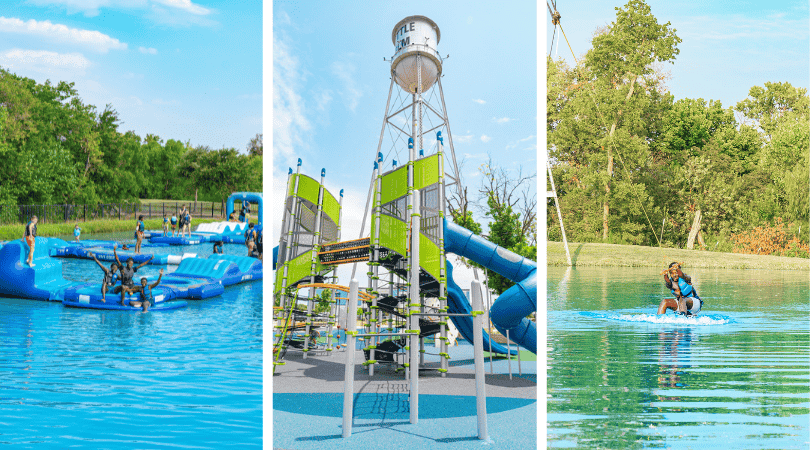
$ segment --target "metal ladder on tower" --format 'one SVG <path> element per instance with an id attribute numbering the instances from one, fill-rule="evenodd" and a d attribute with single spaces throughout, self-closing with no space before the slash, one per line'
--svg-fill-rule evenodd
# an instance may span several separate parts
<path id="1" fill-rule="evenodd" d="M 546 198 L 554 198 L 554 201 L 561 230 L 562 237 L 567 258 L 568 266 L 572 266 L 572 262 L 570 254 L 561 214 L 559 203 L 553 178 L 552 170 L 548 160 L 548 154 L 546 157 L 547 179 L 550 182 L 551 190 L 546 192 Z"/>

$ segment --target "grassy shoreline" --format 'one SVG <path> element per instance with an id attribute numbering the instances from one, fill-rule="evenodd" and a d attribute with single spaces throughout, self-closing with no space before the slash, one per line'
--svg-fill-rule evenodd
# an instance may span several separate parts
<path id="1" fill-rule="evenodd" d="M 783 270 L 810 271 L 810 259 L 730 253 L 626 245 L 591 243 L 568 243 L 573 265 L 579 267 L 653 267 L 663 269 L 671 262 L 678 261 L 692 268 Z M 566 266 L 567 262 L 564 245 L 560 242 L 547 242 L 547 266 Z"/>
<path id="2" fill-rule="evenodd" d="M 100 220 L 83 222 L 53 223 L 38 224 L 37 229 L 38 236 L 47 237 L 73 235 L 74 226 L 78 223 L 83 237 L 98 233 L 123 232 L 130 231 L 134 232 L 136 219 L 130 219 L 128 220 Z M 8 241 L 23 238 L 25 224 L 15 224 L 13 225 L 4 225 L 0 226 L 0 240 Z M 153 219 L 145 219 L 144 223 L 146 230 L 162 229 L 162 218 L 157 218 Z M 192 228 L 201 223 L 219 222 L 224 219 L 213 218 L 197 219 L 192 219 Z"/>

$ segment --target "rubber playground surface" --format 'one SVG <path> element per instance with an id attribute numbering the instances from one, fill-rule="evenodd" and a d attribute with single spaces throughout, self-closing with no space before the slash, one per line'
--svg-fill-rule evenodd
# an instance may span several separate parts
<path id="1" fill-rule="evenodd" d="M 419 420 L 416 425 L 409 422 L 409 383 L 401 372 L 396 373 L 391 366 L 377 365 L 373 377 L 369 377 L 367 369 L 362 365 L 363 353 L 356 349 L 355 360 L 354 404 L 352 436 L 342 439 L 342 418 L 345 350 L 336 350 L 330 355 L 325 352 L 310 352 L 305 360 L 300 352 L 289 351 L 285 358 L 286 365 L 277 366 L 273 380 L 273 448 L 287 450 L 349 448 L 353 449 L 480 448 L 494 448 L 527 449 L 536 447 L 537 427 L 536 361 L 530 352 L 521 351 L 520 375 L 516 355 L 511 360 L 512 377 L 510 381 L 507 359 L 495 357 L 490 374 L 490 359 L 485 357 L 488 441 L 478 440 L 472 345 L 463 343 L 450 348 L 450 369 L 445 379 L 430 367 L 438 367 L 438 357 L 427 356 L 419 381 Z M 426 351 L 431 352 L 432 346 L 426 346 Z"/>

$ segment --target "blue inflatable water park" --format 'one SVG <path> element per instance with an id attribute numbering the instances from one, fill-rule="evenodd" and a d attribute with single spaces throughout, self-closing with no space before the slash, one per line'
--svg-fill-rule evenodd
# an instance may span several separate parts
<path id="1" fill-rule="evenodd" d="M 199 253 L 199 244 L 209 242 L 231 243 L 244 248 L 245 234 L 249 224 L 245 222 L 222 221 L 197 225 L 195 230 L 185 237 L 163 236 L 163 230 L 146 231 L 140 255 L 122 248 L 125 243 L 111 240 L 84 240 L 70 241 L 49 237 L 36 237 L 32 265 L 28 265 L 29 245 L 21 239 L 0 244 L 0 296 L 37 300 L 59 302 L 68 307 L 94 309 L 142 311 L 141 307 L 130 304 L 140 300 L 139 294 L 126 295 L 122 306 L 120 293 L 115 295 L 110 288 L 102 302 L 102 282 L 105 272 L 98 267 L 98 282 L 74 281 L 63 277 L 63 260 L 67 258 L 96 259 L 106 268 L 118 261 L 125 265 L 130 257 L 136 269 L 147 264 L 166 267 L 159 283 L 152 291 L 153 304 L 148 311 L 172 310 L 187 306 L 187 300 L 203 300 L 221 295 L 229 286 L 263 279 L 263 260 L 252 256 L 238 256 L 233 254 Z M 261 234 L 261 219 L 262 197 L 261 193 L 235 193 L 229 198 L 227 214 L 233 213 L 233 198 L 259 205 L 258 222 L 253 228 Z M 198 248 L 198 253 L 184 252 L 182 246 L 192 246 Z M 136 272 L 133 278 L 135 286 L 139 286 L 141 277 Z M 158 277 L 149 275 L 148 284 L 154 283 Z"/>

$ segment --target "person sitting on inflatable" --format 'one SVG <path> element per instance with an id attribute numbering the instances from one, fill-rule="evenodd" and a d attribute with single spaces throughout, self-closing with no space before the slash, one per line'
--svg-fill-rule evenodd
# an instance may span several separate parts
<path id="1" fill-rule="evenodd" d="M 148 312 L 148 308 L 154 304 L 154 296 L 152 293 L 152 289 L 159 285 L 163 274 L 163 269 L 160 269 L 159 274 L 160 274 L 158 280 L 154 283 L 150 285 L 147 284 L 147 278 L 143 277 L 141 279 L 141 285 L 136 287 L 132 291 L 132 293 L 139 293 L 140 297 L 140 301 L 131 301 L 130 305 L 134 307 L 142 307 L 144 313 Z"/>
<path id="2" fill-rule="evenodd" d="M 106 303 L 106 294 L 108 291 L 112 291 L 119 277 L 118 266 L 116 263 L 112 263 L 109 270 L 101 264 L 101 263 L 92 252 L 88 252 L 88 256 L 92 257 L 97 264 L 104 272 L 104 277 L 102 283 L 101 293 L 102 295 L 101 302 Z"/>
<path id="3" fill-rule="evenodd" d="M 690 277 L 682 272 L 680 263 L 673 262 L 662 273 L 667 288 L 671 290 L 675 298 L 663 299 L 659 305 L 657 315 L 665 314 L 670 308 L 677 313 L 687 316 L 692 316 L 698 314 L 702 307 L 703 302 L 697 294 L 696 289 L 692 286 Z"/>

